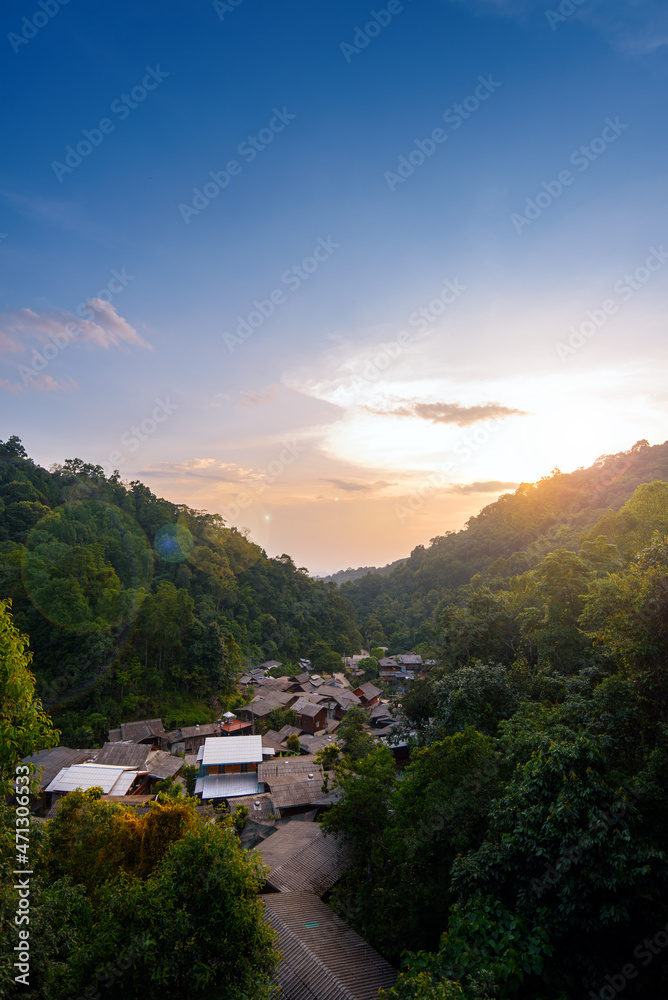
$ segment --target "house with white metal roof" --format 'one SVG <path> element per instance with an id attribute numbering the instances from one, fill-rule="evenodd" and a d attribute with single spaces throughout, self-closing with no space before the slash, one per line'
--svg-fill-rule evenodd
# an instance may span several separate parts
<path id="1" fill-rule="evenodd" d="M 77 789 L 86 790 L 95 787 L 101 787 L 104 794 L 126 795 L 139 775 L 136 767 L 127 767 L 120 765 L 99 765 L 95 763 L 73 765 L 69 767 L 62 768 L 44 791 L 56 797 Z"/>
<path id="2" fill-rule="evenodd" d="M 263 758 L 262 736 L 240 736 L 233 739 L 208 738 L 198 752 L 199 772 L 194 792 L 204 800 L 226 798 L 232 796 L 255 795 L 260 791 L 257 773 L 258 764 L 262 764 Z"/>

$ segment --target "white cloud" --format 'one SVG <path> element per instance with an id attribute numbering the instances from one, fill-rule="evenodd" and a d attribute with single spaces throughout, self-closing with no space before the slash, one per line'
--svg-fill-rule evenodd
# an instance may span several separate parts
<path id="1" fill-rule="evenodd" d="M 85 304 L 87 310 L 95 312 L 96 320 L 82 319 L 69 312 L 36 312 L 28 308 L 19 309 L 0 315 L 0 349 L 4 345 L 14 350 L 26 350 L 36 341 L 41 344 L 54 343 L 60 350 L 75 343 L 83 343 L 107 350 L 113 347 L 124 350 L 130 347 L 153 349 L 123 317 L 119 316 L 112 304 L 98 299 L 93 299 Z"/>

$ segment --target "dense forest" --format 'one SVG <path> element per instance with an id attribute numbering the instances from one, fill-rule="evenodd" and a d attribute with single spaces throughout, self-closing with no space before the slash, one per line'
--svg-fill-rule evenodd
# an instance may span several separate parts
<path id="1" fill-rule="evenodd" d="M 522 486 L 473 517 L 463 531 L 437 538 L 385 576 L 372 574 L 340 587 L 311 580 L 285 556 L 275 561 L 218 518 L 159 500 L 140 483 L 126 484 L 76 460 L 48 472 L 32 464 L 16 439 L 7 441 L 2 457 L 2 596 L 11 598 L 14 624 L 0 627 L 0 640 L 17 649 L 28 635 L 39 689 L 57 725 L 77 737 L 150 708 L 168 718 L 201 708 L 212 697 L 235 699 L 234 674 L 246 659 L 276 657 L 290 664 L 305 652 L 326 665 L 334 654 L 385 641 L 393 654 L 417 645 L 435 664 L 397 700 L 397 734 L 411 747 L 410 763 L 399 771 L 388 746 L 372 738 L 362 708 L 351 708 L 323 762 L 340 797 L 323 819 L 328 832 L 352 844 L 354 865 L 334 889 L 329 905 L 403 972 L 384 1000 L 568 1000 L 666 996 L 668 973 L 668 448 L 640 442 L 625 454 L 603 457 L 592 468 Z M 263 996 L 276 955 L 255 901 L 261 876 L 240 850 L 231 816 L 203 826 L 188 800 L 165 801 L 140 821 L 89 794 L 74 797 L 34 838 L 43 892 L 36 913 L 41 998 L 68 996 L 122 948 L 126 923 L 147 954 L 133 963 L 123 986 L 145 996 L 207 992 L 218 981 L 215 948 L 225 934 L 226 995 L 237 999 Z M 21 713 L 9 719 L 7 746 L 21 756 L 30 741 L 57 739 L 21 680 Z M 249 961 L 238 964 L 247 936 Z"/>
<path id="2" fill-rule="evenodd" d="M 472 520 L 464 533 L 435 540 L 387 578 L 366 578 L 342 588 L 364 612 L 362 632 L 391 644 L 422 615 L 423 642 L 438 664 L 402 698 L 403 733 L 413 747 L 410 764 L 398 778 L 388 749 L 380 746 L 336 766 L 344 796 L 324 820 L 329 829 L 354 841 L 357 863 L 337 890 L 335 905 L 378 950 L 405 969 L 392 1000 L 573 1000 L 586 996 L 609 1000 L 624 988 L 627 996 L 654 998 L 665 995 L 668 984 L 668 676 L 668 483 L 664 481 L 668 447 L 649 448 L 643 443 L 625 455 L 603 460 L 590 470 L 552 477 L 501 499 Z"/>
<path id="3" fill-rule="evenodd" d="M 68 745 L 85 746 L 105 738 L 107 729 L 128 718 L 162 716 L 167 726 L 188 725 L 213 720 L 212 698 L 227 706 L 236 702 L 235 679 L 246 663 L 275 659 L 289 663 L 307 655 L 326 662 L 333 652 L 350 655 L 362 646 L 352 607 L 335 585 L 314 581 L 286 555 L 271 559 L 242 533 L 224 523 L 222 518 L 157 498 L 140 482 L 123 483 L 117 473 L 106 478 L 102 468 L 74 459 L 48 471 L 33 463 L 16 437 L 0 445 L 0 595 L 11 600 L 15 626 L 30 637 L 40 698 L 51 711 Z"/>
<path id="4" fill-rule="evenodd" d="M 387 644 L 397 653 L 431 645 L 433 634 L 430 626 L 440 601 L 466 585 L 484 583 L 495 591 L 506 587 L 509 579 L 537 567 L 545 555 L 556 550 L 578 551 L 584 533 L 591 532 L 609 511 L 618 511 L 641 484 L 668 479 L 668 443 L 651 448 L 645 440 L 637 442 L 630 451 L 600 457 L 591 467 L 563 475 L 558 469 L 535 484 L 521 484 L 515 492 L 504 495 L 469 520 L 464 529 L 433 538 L 429 546 L 418 545 L 406 559 L 388 573 L 366 574 L 342 585 L 341 592 L 353 603 L 366 641 Z"/>

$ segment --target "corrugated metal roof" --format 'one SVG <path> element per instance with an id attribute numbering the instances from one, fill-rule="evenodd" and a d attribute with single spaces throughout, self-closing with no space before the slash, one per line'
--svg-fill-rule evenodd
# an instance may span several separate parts
<path id="1" fill-rule="evenodd" d="M 353 693 L 351 689 L 336 688 L 326 685 L 320 688 L 318 692 L 318 696 L 324 696 L 337 702 L 341 707 L 346 709 L 352 705 L 360 705 L 361 701 L 357 695 Z"/>
<path id="2" fill-rule="evenodd" d="M 195 794 L 201 794 L 203 800 L 211 798 L 228 798 L 232 796 L 246 796 L 258 794 L 260 790 L 255 772 L 243 774 L 239 773 L 206 776 L 196 779 Z"/>
<path id="3" fill-rule="evenodd" d="M 333 836 L 325 837 L 322 833 L 319 824 L 292 821 L 265 839 L 257 848 L 265 864 L 271 869 L 266 882 L 279 892 L 309 890 L 320 896 L 327 892 L 349 867 L 351 862 L 351 852 L 349 847 L 340 845 Z"/>
<path id="4" fill-rule="evenodd" d="M 185 763 L 184 758 L 173 755 L 165 751 L 151 751 L 146 761 L 144 769 L 151 775 L 160 779 L 165 779 L 174 776 L 181 770 Z"/>
<path id="5" fill-rule="evenodd" d="M 159 717 L 154 719 L 144 720 L 132 722 L 121 723 L 120 728 L 122 740 L 130 740 L 136 743 L 143 739 L 154 737 L 160 738 L 166 735 L 162 721 Z M 110 734 L 114 731 L 110 731 L 109 737 L 111 742 L 116 742 Z"/>
<path id="6" fill-rule="evenodd" d="M 326 747 L 330 746 L 332 743 L 336 743 L 336 737 L 326 732 L 318 735 L 305 734 L 299 737 L 300 747 L 307 751 L 308 754 L 313 756 Z"/>
<path id="7" fill-rule="evenodd" d="M 156 800 L 156 795 L 124 795 L 102 794 L 101 801 L 124 805 L 128 805 L 145 808 L 147 807 L 149 803 Z"/>
<path id="8" fill-rule="evenodd" d="M 287 784 L 274 785 L 271 789 L 270 794 L 275 807 L 281 810 L 303 806 L 330 805 L 333 800 L 330 793 L 323 793 L 322 788 L 323 780 L 321 774 L 316 773 L 313 779 L 306 781 L 298 781 Z"/>
<path id="9" fill-rule="evenodd" d="M 230 812 L 234 812 L 237 805 L 245 805 L 249 810 L 248 819 L 260 822 L 267 821 L 270 815 L 274 814 L 274 807 L 270 795 L 264 793 L 259 793 L 255 796 L 231 797 L 227 797 L 228 804 Z"/>
<path id="10" fill-rule="evenodd" d="M 95 763 L 102 765 L 127 766 L 143 769 L 151 750 L 150 745 L 139 745 L 131 743 L 121 743 L 107 742 L 99 752 Z"/>
<path id="11" fill-rule="evenodd" d="M 87 760 L 96 760 L 100 750 L 72 749 L 65 747 L 58 747 L 50 750 L 44 750 L 23 759 L 24 764 L 33 764 L 36 773 L 42 772 L 40 778 L 40 788 L 45 790 L 62 769 Z"/>
<path id="12" fill-rule="evenodd" d="M 380 688 L 375 687 L 372 683 L 368 682 L 355 690 L 355 693 L 359 695 L 359 692 L 367 701 L 377 697 L 382 693 Z"/>
<path id="13" fill-rule="evenodd" d="M 212 736 L 217 733 L 220 733 L 220 725 L 215 721 L 214 723 L 208 723 L 187 727 L 182 727 L 175 732 L 181 733 L 181 739 L 190 739 L 199 736 Z"/>
<path id="14" fill-rule="evenodd" d="M 314 755 L 302 755 L 293 757 L 284 757 L 273 761 L 263 762 L 258 768 L 258 780 L 269 784 L 301 780 L 305 780 L 310 772 L 314 772 Z"/>
<path id="15" fill-rule="evenodd" d="M 137 776 L 136 769 L 126 770 L 120 766 L 116 766 L 89 764 L 81 764 L 63 768 L 46 789 L 47 792 L 64 792 L 80 789 L 86 790 L 93 787 L 100 786 L 105 794 L 125 794 Z M 121 780 L 124 775 L 130 780 Z"/>
<path id="16" fill-rule="evenodd" d="M 262 697 L 236 710 L 237 714 L 245 713 L 257 718 L 264 718 L 277 708 L 284 707 L 282 702 L 278 699 L 281 693 L 267 692 L 267 697 Z M 294 696 L 288 696 L 288 699 Z"/>
<path id="17" fill-rule="evenodd" d="M 204 750 L 201 760 L 203 766 L 233 763 L 262 763 L 262 736 L 240 736 L 232 738 L 223 738 L 219 737 L 207 738 L 204 745 Z"/>
<path id="18" fill-rule="evenodd" d="M 378 989 L 388 989 L 396 982 L 397 972 L 385 960 L 314 895 L 308 892 L 281 892 L 260 896 L 266 908 L 267 920 L 279 935 L 279 949 L 284 957 L 277 970 L 276 981 L 281 987 L 281 1000 L 377 1000 Z"/>
<path id="19" fill-rule="evenodd" d="M 112 787 L 109 794 L 116 796 L 125 796 L 128 792 L 138 775 L 138 772 L 134 770 L 124 770 Z"/>
<path id="20" fill-rule="evenodd" d="M 323 705 L 314 703 L 303 698 L 299 698 L 291 707 L 291 710 L 298 714 L 313 718 L 325 710 Z"/>
<path id="21" fill-rule="evenodd" d="M 277 868 L 289 860 L 307 846 L 316 838 L 321 835 L 320 825 L 312 822 L 292 821 L 278 828 L 259 845 L 257 849 L 261 855 L 263 861 L 270 869 Z"/>
<path id="22" fill-rule="evenodd" d="M 264 755 L 271 752 L 271 755 L 282 754 L 286 753 L 286 747 L 279 741 L 269 736 L 269 734 L 265 734 L 262 738 Z"/>
<path id="23" fill-rule="evenodd" d="M 278 732 L 278 737 L 280 741 L 287 740 L 287 737 L 291 735 L 295 735 L 299 736 L 303 731 L 302 729 L 294 726 L 289 725 L 285 725 Z"/>

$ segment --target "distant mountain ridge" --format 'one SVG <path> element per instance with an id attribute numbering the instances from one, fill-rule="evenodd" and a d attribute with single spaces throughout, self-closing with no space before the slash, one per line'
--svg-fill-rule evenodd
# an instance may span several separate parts
<path id="1" fill-rule="evenodd" d="M 354 606 L 358 622 L 369 622 L 362 631 L 374 630 L 380 624 L 393 651 L 406 651 L 429 639 L 429 622 L 439 602 L 460 588 L 484 584 L 493 588 L 503 587 L 510 578 L 535 568 L 547 554 L 561 548 L 576 552 L 584 536 L 596 526 L 607 513 L 619 511 L 641 484 L 668 480 L 668 442 L 653 446 L 643 439 L 627 451 L 599 457 L 590 467 L 563 474 L 558 468 L 536 483 L 523 483 L 512 493 L 507 493 L 469 519 L 464 529 L 433 538 L 429 546 L 417 545 L 408 558 L 380 572 L 369 572 L 341 584 L 341 590 Z"/>
<path id="2" fill-rule="evenodd" d="M 339 586 L 344 583 L 354 581 L 369 574 L 377 574 L 383 576 L 387 575 L 400 565 L 407 561 L 408 557 L 404 557 L 382 567 L 363 567 L 355 568 L 349 567 L 345 570 L 341 570 L 324 577 L 315 577 L 316 580 L 326 583 L 333 582 Z"/>

